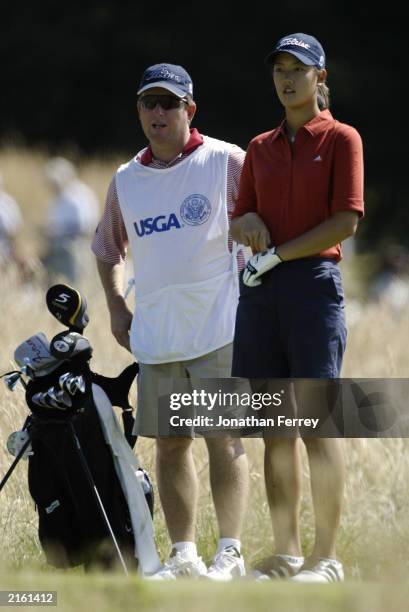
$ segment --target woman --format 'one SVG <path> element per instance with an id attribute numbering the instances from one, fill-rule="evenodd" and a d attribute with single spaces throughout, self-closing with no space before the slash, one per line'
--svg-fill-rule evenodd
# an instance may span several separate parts
<path id="1" fill-rule="evenodd" d="M 355 233 L 359 219 L 363 214 L 363 166 L 361 138 L 354 128 L 334 120 L 330 112 L 324 51 L 319 41 L 309 35 L 298 33 L 281 38 L 266 60 L 271 65 L 274 84 L 279 99 L 285 110 L 285 119 L 279 127 L 252 139 L 247 152 L 231 232 L 235 240 L 253 249 L 253 255 L 244 272 L 234 340 L 233 376 L 252 378 L 320 378 L 330 380 L 339 377 L 346 340 L 342 281 L 337 263 L 341 258 L 341 242 Z M 310 558 L 305 561 L 301 551 L 299 524 L 301 477 L 299 440 L 294 437 L 282 439 L 265 437 L 265 480 L 273 524 L 276 554 L 262 565 L 261 572 L 271 577 L 289 577 L 298 581 L 328 582 L 344 580 L 342 564 L 336 559 L 335 543 L 340 517 L 344 483 L 344 463 L 340 439 L 304 438 L 308 454 L 315 516 L 315 544 Z M 312 408 L 307 386 L 296 383 L 297 412 L 306 415 Z"/>

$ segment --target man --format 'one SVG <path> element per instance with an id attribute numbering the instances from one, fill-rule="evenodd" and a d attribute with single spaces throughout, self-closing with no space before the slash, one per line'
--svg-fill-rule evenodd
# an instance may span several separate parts
<path id="1" fill-rule="evenodd" d="M 44 264 L 49 276 L 48 280 L 51 285 L 59 276 L 63 276 L 67 281 L 77 285 L 81 283 L 84 272 L 87 268 L 88 259 L 90 254 L 89 247 L 90 238 L 98 221 L 99 211 L 99 203 L 97 197 L 91 188 L 78 178 L 76 167 L 68 160 L 62 157 L 54 157 L 47 161 L 45 167 L 45 176 L 53 193 L 49 206 L 46 231 L 47 241 L 47 251 L 44 257 Z"/>
<path id="2" fill-rule="evenodd" d="M 148 68 L 143 75 L 138 91 L 137 112 L 149 145 L 128 163 L 119 168 L 109 188 L 105 211 L 96 233 L 93 246 L 111 317 L 112 332 L 119 344 L 132 351 L 140 364 L 136 434 L 157 437 L 157 473 L 159 492 L 172 545 L 172 553 L 157 578 L 204 575 L 216 580 L 227 580 L 245 573 L 239 540 L 248 488 L 247 460 L 240 440 L 227 437 L 206 439 L 209 455 L 211 486 L 221 538 L 209 571 L 197 554 L 195 542 L 195 526 L 198 497 L 198 483 L 192 455 L 192 438 L 158 437 L 158 383 L 165 378 L 230 378 L 235 314 L 237 303 L 237 266 L 228 245 L 228 208 L 232 211 L 245 152 L 236 146 L 204 136 L 190 126 L 196 111 L 191 77 L 180 65 L 158 64 Z M 136 304 L 133 316 L 123 297 L 124 264 L 128 243 L 133 254 Z"/>
<path id="3" fill-rule="evenodd" d="M 18 261 L 18 255 L 16 247 L 16 236 L 20 230 L 22 225 L 22 217 L 20 209 L 17 203 L 3 188 L 3 178 L 0 173 L 0 266 L 6 268 L 10 261 Z"/>
<path id="4" fill-rule="evenodd" d="M 18 242 L 18 234 L 22 231 L 23 220 L 20 207 L 15 199 L 8 193 L 4 189 L 3 175 L 0 172 L 0 271 L 3 275 L 9 268 L 14 263 L 22 281 L 28 281 L 32 278 L 34 271 L 34 264 L 22 252 Z"/>

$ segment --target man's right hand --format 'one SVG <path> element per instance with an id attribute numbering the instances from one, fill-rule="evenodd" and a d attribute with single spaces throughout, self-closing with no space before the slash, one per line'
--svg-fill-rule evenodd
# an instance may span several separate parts
<path id="1" fill-rule="evenodd" d="M 97 268 L 105 293 L 111 320 L 111 329 L 112 333 L 119 344 L 131 352 L 129 334 L 133 316 L 127 305 L 124 297 L 122 293 L 122 288 L 124 284 L 124 263 L 113 264 L 104 261 L 97 258 Z"/>
<path id="2" fill-rule="evenodd" d="M 271 242 L 270 234 L 268 229 L 261 217 L 256 213 L 246 213 L 246 214 L 233 220 L 230 229 L 233 239 L 246 246 L 250 246 L 254 253 L 267 250 Z"/>
<path id="3" fill-rule="evenodd" d="M 111 322 L 111 329 L 112 333 L 119 344 L 131 352 L 129 334 L 133 316 L 124 299 L 119 299 L 119 295 L 114 305 L 112 303 L 110 308 Z"/>

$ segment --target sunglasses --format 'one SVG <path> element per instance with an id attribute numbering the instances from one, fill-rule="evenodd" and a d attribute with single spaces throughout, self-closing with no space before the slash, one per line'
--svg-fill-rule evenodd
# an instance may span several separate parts
<path id="1" fill-rule="evenodd" d="M 181 104 L 187 104 L 187 99 L 181 99 L 171 95 L 146 95 L 138 99 L 138 101 L 145 110 L 151 110 L 155 109 L 158 103 L 163 110 L 168 110 L 180 108 Z"/>

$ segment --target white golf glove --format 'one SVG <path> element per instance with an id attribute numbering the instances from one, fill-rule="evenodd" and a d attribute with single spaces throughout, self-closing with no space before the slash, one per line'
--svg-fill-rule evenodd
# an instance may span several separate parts
<path id="1" fill-rule="evenodd" d="M 246 286 L 253 287 L 261 284 L 262 280 L 260 278 L 264 273 L 278 265 L 282 260 L 276 252 L 276 248 L 274 247 L 259 253 L 250 258 L 244 270 L 243 277 L 243 281 Z"/>

